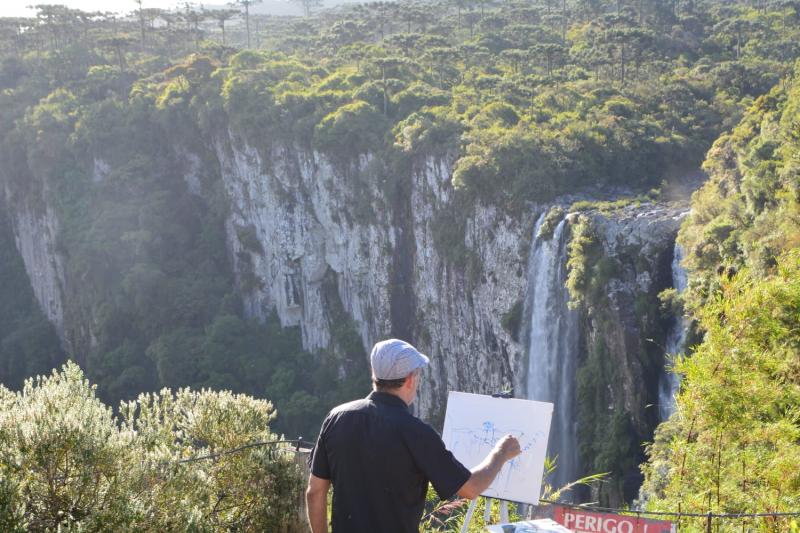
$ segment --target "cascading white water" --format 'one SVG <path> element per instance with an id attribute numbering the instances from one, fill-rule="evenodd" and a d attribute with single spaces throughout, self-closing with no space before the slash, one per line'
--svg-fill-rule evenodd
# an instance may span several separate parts
<path id="1" fill-rule="evenodd" d="M 679 376 L 672 372 L 666 365 L 659 379 L 659 414 L 661 422 L 668 419 L 675 409 L 675 395 L 679 388 L 680 383 Z M 683 352 L 688 330 L 688 323 L 684 315 L 675 317 L 675 322 L 668 332 L 665 346 L 667 357 L 673 357 Z M 683 250 L 676 242 L 671 266 L 672 272 L 672 285 L 679 294 L 686 289 L 688 282 L 687 274 L 681 263 L 684 257 Z"/>
<path id="2" fill-rule="evenodd" d="M 576 479 L 580 473 L 578 461 L 576 429 L 577 415 L 575 396 L 576 371 L 579 345 L 578 313 L 568 307 L 569 297 L 565 287 L 568 233 L 566 219 L 560 221 L 549 240 L 541 237 L 540 231 L 545 219 L 542 213 L 535 226 L 528 266 L 528 292 L 525 307 L 525 313 L 527 329 L 525 338 L 528 356 L 527 394 L 528 399 L 555 403 L 548 448 L 548 456 L 557 457 L 557 467 L 550 481 L 556 489 Z"/>

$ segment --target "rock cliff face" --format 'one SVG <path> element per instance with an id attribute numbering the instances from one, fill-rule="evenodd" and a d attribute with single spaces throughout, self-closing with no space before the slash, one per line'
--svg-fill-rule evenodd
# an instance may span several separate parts
<path id="1" fill-rule="evenodd" d="M 416 260 L 413 266 L 413 285 L 416 302 L 416 342 L 433 357 L 428 383 L 419 401 L 422 413 L 438 414 L 445 408 L 447 390 L 490 393 L 513 388 L 519 395 L 524 389 L 526 371 L 522 347 L 516 339 L 516 333 L 503 327 L 503 319 L 524 298 L 526 283 L 526 263 L 534 217 L 515 220 L 493 206 L 473 205 L 465 226 L 463 246 L 466 253 L 466 264 L 458 264 L 444 258 L 435 243 L 436 225 L 450 222 L 437 218 L 446 208 L 452 192 L 450 182 L 451 168 L 445 160 L 428 159 L 415 170 L 411 195 L 413 232 Z"/>
<path id="2" fill-rule="evenodd" d="M 388 191 L 381 189 L 374 161 L 366 156 L 346 170 L 333 166 L 323 155 L 295 150 L 275 150 L 266 164 L 259 152 L 232 136 L 215 143 L 223 180 L 232 204 L 226 228 L 238 279 L 249 315 L 260 317 L 275 309 L 284 325 L 300 325 L 305 347 L 311 350 L 331 346 L 334 330 L 342 319 L 331 312 L 340 305 L 357 329 L 367 353 L 375 341 L 392 334 L 411 339 L 434 360 L 417 405 L 422 415 L 438 417 L 450 389 L 489 392 L 520 385 L 524 379 L 520 346 L 501 325 L 501 319 L 525 293 L 524 250 L 529 246 L 526 227 L 490 206 L 475 206 L 467 223 L 463 244 L 473 263 L 471 268 L 448 262 L 436 248 L 434 233 L 438 215 L 450 199 L 450 165 L 446 158 L 426 158 L 410 170 L 409 182 Z"/>
<path id="3" fill-rule="evenodd" d="M 215 143 L 221 174 L 231 205 L 231 213 L 226 222 L 226 231 L 237 277 L 248 315 L 261 318 L 275 309 L 283 326 L 301 326 L 304 348 L 311 350 L 329 347 L 332 337 L 331 298 L 338 298 L 346 313 L 355 323 L 365 346 L 378 336 L 389 332 L 389 274 L 396 232 L 387 219 L 388 213 L 374 188 L 357 192 L 343 185 L 347 178 L 338 175 L 322 156 L 291 150 L 276 150 L 266 163 L 255 149 L 240 141 L 228 138 Z M 359 203 L 369 204 L 375 214 L 371 221 L 358 217 Z M 355 180 L 369 162 L 366 157 L 351 168 Z"/>
<path id="4" fill-rule="evenodd" d="M 65 277 L 62 257 L 57 250 L 56 241 L 59 229 L 58 221 L 51 206 L 46 202 L 44 197 L 24 198 L 20 195 L 15 195 L 6 187 L 6 197 L 17 249 L 22 258 L 37 301 L 45 315 L 54 326 L 57 334 L 67 349 L 72 344 L 66 330 L 64 293 Z M 5 249 L 2 253 L 10 253 Z"/>

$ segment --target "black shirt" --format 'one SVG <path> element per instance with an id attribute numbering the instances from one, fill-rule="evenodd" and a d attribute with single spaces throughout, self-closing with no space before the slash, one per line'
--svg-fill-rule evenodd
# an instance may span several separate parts
<path id="1" fill-rule="evenodd" d="M 449 499 L 472 475 L 446 448 L 439 434 L 429 425 L 412 415 L 403 400 L 391 394 L 373 391 L 367 398 L 344 404 L 333 409 L 324 421 L 311 458 L 311 471 L 317 477 L 331 480 L 333 487 L 333 503 L 332 524 L 334 533 L 369 533 L 418 532 L 429 480 L 441 499 Z"/>

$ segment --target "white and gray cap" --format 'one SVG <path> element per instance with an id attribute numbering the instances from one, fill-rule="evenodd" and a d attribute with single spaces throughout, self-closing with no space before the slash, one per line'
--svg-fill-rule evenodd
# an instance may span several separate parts
<path id="1" fill-rule="evenodd" d="M 415 370 L 429 364 L 429 358 L 421 353 L 409 343 L 396 339 L 388 339 L 375 344 L 370 355 L 373 377 L 382 380 L 391 380 L 404 378 Z"/>

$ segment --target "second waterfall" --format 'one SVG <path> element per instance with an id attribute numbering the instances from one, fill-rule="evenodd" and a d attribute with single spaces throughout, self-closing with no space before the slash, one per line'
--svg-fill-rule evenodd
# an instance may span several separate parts
<path id="1" fill-rule="evenodd" d="M 547 218 L 544 212 L 535 225 L 528 265 L 528 291 L 525 303 L 524 340 L 528 356 L 527 397 L 532 400 L 545 401 L 555 403 L 548 447 L 548 456 L 557 458 L 557 469 L 548 481 L 557 489 L 576 479 L 580 473 L 576 432 L 577 411 L 575 397 L 576 372 L 580 346 L 578 314 L 568 306 L 569 296 L 565 286 L 566 276 L 567 246 L 569 238 L 568 224 L 565 217 L 550 232 L 545 226 Z"/>

